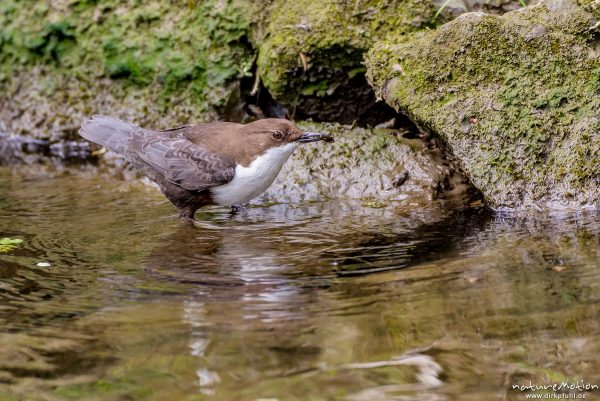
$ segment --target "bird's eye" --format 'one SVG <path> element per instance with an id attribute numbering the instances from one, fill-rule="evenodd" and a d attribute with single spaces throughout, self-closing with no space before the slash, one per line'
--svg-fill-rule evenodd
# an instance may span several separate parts
<path id="1" fill-rule="evenodd" d="M 273 131 L 272 136 L 275 140 L 279 141 L 283 140 L 284 136 L 283 132 L 276 130 L 277 131 Z"/>

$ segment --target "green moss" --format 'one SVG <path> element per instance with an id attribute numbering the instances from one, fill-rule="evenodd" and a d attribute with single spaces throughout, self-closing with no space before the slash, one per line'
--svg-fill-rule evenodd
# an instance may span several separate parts
<path id="1" fill-rule="evenodd" d="M 432 2 L 425 0 L 406 0 L 395 2 L 340 0 L 325 2 L 318 2 L 314 0 L 303 0 L 291 2 L 276 0 L 272 6 L 264 34 L 256 39 L 259 50 L 258 65 L 260 75 L 265 85 L 276 99 L 289 103 L 295 103 L 298 94 L 305 96 L 316 94 L 321 96 L 335 92 L 336 88 L 363 71 L 362 61 L 363 55 L 375 40 L 382 38 L 389 32 L 406 33 L 432 26 L 435 7 Z M 320 87 L 318 93 L 313 90 L 316 85 L 321 85 L 328 81 L 328 88 Z"/>
<path id="2" fill-rule="evenodd" d="M 597 0 L 577 0 L 578 4 L 580 5 L 589 12 L 593 14 L 596 18 L 600 18 L 600 2 Z"/>
<path id="3" fill-rule="evenodd" d="M 256 14 L 255 5 L 251 2 L 236 0 L 223 1 L 211 0 L 196 4 L 185 1 L 166 2 L 156 1 L 145 2 L 135 1 L 125 3 L 115 0 L 93 1 L 73 1 L 60 6 L 52 1 L 6 0 L 0 4 L 0 62 L 4 75 L 27 66 L 44 64 L 56 67 L 56 74 L 79 74 L 98 79 L 109 77 L 124 85 L 143 87 L 152 86 L 159 99 L 168 102 L 172 94 L 187 92 L 197 107 L 208 109 L 222 104 L 225 96 L 224 86 L 246 73 L 247 65 L 252 62 L 253 53 L 244 39 Z"/>
<path id="4" fill-rule="evenodd" d="M 1 240 L 0 238 L 0 253 L 5 253 L 13 250 L 17 248 L 24 241 L 21 239 L 2 238 Z"/>
<path id="5" fill-rule="evenodd" d="M 593 91 L 600 92 L 600 67 L 593 70 L 591 76 L 590 85 L 590 89 Z"/>
<path id="6" fill-rule="evenodd" d="M 406 113 L 422 125 L 441 135 L 461 160 L 473 180 L 492 204 L 512 206 L 531 201 L 568 201 L 562 193 L 570 192 L 577 194 L 577 202 L 593 204 L 597 200 L 600 147 L 597 112 L 600 108 L 597 83 L 600 58 L 591 48 L 590 33 L 585 30 L 595 19 L 577 6 L 550 11 L 544 3 L 502 17 L 479 14 L 466 15 L 441 27 L 436 31 L 415 34 L 408 40 L 401 35 L 378 43 L 367 56 L 368 78 L 390 104 Z"/>
<path id="7" fill-rule="evenodd" d="M 307 85 L 302 88 L 300 93 L 305 96 L 317 95 L 318 96 L 323 96 L 326 92 L 328 88 L 328 80 L 324 80 L 316 83 L 312 83 Z"/>

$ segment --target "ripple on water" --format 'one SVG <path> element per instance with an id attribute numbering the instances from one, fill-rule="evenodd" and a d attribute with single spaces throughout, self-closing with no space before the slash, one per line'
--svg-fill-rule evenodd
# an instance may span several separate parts
<path id="1" fill-rule="evenodd" d="M 506 383 L 576 377 L 600 381 L 597 354 L 600 350 L 599 301 L 600 220 L 597 213 L 562 216 L 530 216 L 469 210 L 445 216 L 389 208 L 370 209 L 349 201 L 248 208 L 233 216 L 224 207 L 202 210 L 195 228 L 178 224 L 173 208 L 154 190 L 133 184 L 76 175 L 29 179 L 0 169 L 0 235 L 25 240 L 18 249 L 0 256 L 0 399 L 34 398 L 63 400 L 92 398 L 153 400 L 201 397 L 219 400 L 252 400 L 270 398 L 293 400 L 490 399 L 507 392 Z M 51 263 L 49 267 L 36 266 L 41 260 Z"/>

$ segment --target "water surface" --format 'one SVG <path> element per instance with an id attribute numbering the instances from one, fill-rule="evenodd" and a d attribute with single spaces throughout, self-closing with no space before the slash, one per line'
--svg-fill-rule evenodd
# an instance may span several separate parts
<path id="1" fill-rule="evenodd" d="M 596 212 L 526 216 L 474 209 L 434 218 L 426 211 L 366 207 L 359 202 L 343 201 L 249 208 L 233 216 L 223 207 L 201 211 L 197 227 L 185 227 L 178 222 L 175 211 L 154 188 L 81 172 L 46 174 L 0 169 L 0 236 L 25 240 L 18 248 L 0 254 L 0 400 L 466 400 L 523 399 L 522 394 L 510 389 L 514 383 L 548 383 L 583 380 L 600 385 L 600 215 Z M 586 393 L 593 400 L 600 392 Z"/>

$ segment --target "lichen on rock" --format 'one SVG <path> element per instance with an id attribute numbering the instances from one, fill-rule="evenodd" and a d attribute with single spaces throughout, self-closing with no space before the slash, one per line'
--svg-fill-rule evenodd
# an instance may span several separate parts
<path id="1" fill-rule="evenodd" d="M 516 207 L 526 205 L 570 206 L 597 205 L 600 198 L 600 54 L 598 50 L 597 3 L 587 1 L 584 7 L 567 0 L 552 0 L 501 16 L 478 13 L 465 14 L 434 31 L 418 33 L 408 38 L 403 35 L 378 42 L 369 53 L 367 59 L 368 77 L 379 95 L 395 108 L 407 114 L 420 126 L 441 136 L 461 161 L 464 169 L 492 206 Z"/>

